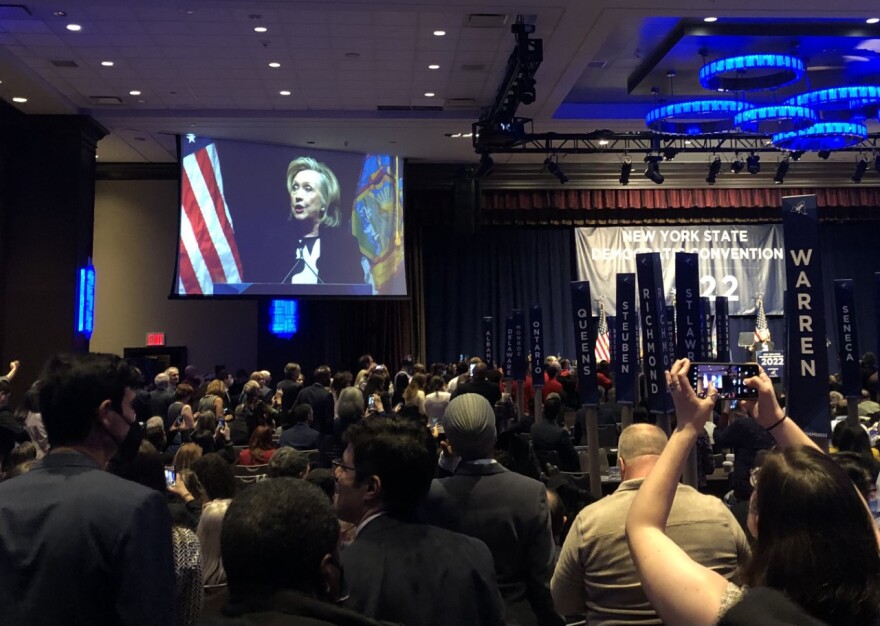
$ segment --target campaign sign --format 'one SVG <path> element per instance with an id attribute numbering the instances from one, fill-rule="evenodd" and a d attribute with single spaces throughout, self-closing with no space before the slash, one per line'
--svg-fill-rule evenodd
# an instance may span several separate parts
<path id="1" fill-rule="evenodd" d="M 699 310 L 700 297 L 699 284 L 699 256 L 695 253 L 678 252 L 675 256 L 676 314 L 676 346 L 675 355 L 676 359 L 687 358 L 693 361 L 701 361 L 701 328 Z"/>
<path id="2" fill-rule="evenodd" d="M 629 273 L 617 274 L 616 281 L 616 329 L 612 336 L 614 351 L 611 364 L 613 368 L 617 402 L 621 404 L 633 404 L 635 399 L 635 383 L 639 369 L 638 352 L 636 292 L 636 285 L 635 274 Z"/>
<path id="3" fill-rule="evenodd" d="M 828 418 L 828 383 L 829 371 L 826 344 L 827 337 L 816 199 L 814 195 L 782 197 L 782 203 L 787 291 L 785 318 L 788 347 L 787 375 L 788 379 L 787 400 L 787 412 L 808 436 L 827 438 L 830 434 L 830 422 Z"/>
<path id="4" fill-rule="evenodd" d="M 577 359 L 577 366 L 579 393 L 582 406 L 598 406 L 598 387 L 594 349 L 595 349 L 595 330 L 592 318 L 592 301 L 590 295 L 590 282 L 571 282 L 571 296 L 575 342 L 575 355 Z"/>
<path id="5" fill-rule="evenodd" d="M 721 297 L 717 297 L 715 304 L 715 324 L 717 359 L 718 362 L 730 362 L 729 320 L 728 303 L 727 298 Z"/>
<path id="6" fill-rule="evenodd" d="M 513 309 L 513 316 L 514 333 L 513 342 L 513 372 L 515 380 L 525 380 L 526 372 L 526 344 L 525 315 L 523 309 Z"/>
<path id="7" fill-rule="evenodd" d="M 673 411 L 672 401 L 666 385 L 665 372 L 670 366 L 667 338 L 666 310 L 659 253 L 646 253 L 636 255 L 642 339 L 648 406 L 649 412 L 666 414 Z"/>
<path id="8" fill-rule="evenodd" d="M 482 337 L 483 343 L 484 361 L 489 368 L 492 368 L 494 363 L 493 334 L 493 318 L 490 316 L 486 316 L 482 318 Z"/>
<path id="9" fill-rule="evenodd" d="M 784 373 L 785 361 L 784 352 L 775 350 L 757 351 L 757 362 L 764 370 L 768 377 L 780 380 L 784 378 Z"/>
<path id="10" fill-rule="evenodd" d="M 531 356 L 532 381 L 534 387 L 544 387 L 544 357 L 542 330 L 542 308 L 538 305 L 532 305 L 529 310 L 529 345 Z"/>
<path id="11" fill-rule="evenodd" d="M 505 341 L 504 380 L 514 380 L 513 372 L 514 342 L 514 333 L 515 333 L 512 314 L 505 317 Z"/>
<path id="12" fill-rule="evenodd" d="M 843 395 L 849 399 L 861 397 L 861 375 L 855 307 L 854 284 L 853 279 L 838 279 L 833 281 L 835 309 L 837 325 L 840 366 Z"/>

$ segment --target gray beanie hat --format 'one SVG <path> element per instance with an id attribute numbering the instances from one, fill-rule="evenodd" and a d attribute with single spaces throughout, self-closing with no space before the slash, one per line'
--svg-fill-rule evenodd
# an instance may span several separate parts
<path id="1" fill-rule="evenodd" d="M 486 398 L 478 394 L 468 393 L 454 398 L 447 407 L 443 419 L 445 434 L 453 449 L 453 453 L 458 456 L 464 461 L 474 460 L 485 457 L 486 451 L 494 445 L 496 438 L 495 415 L 494 410 Z"/>

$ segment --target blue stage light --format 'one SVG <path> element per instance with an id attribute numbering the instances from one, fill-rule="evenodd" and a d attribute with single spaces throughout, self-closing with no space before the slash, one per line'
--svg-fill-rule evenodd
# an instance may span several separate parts
<path id="1" fill-rule="evenodd" d="M 786 150 L 823 151 L 842 149 L 859 143 L 867 139 L 868 129 L 862 124 L 846 122 L 823 122 L 816 124 L 809 128 L 797 131 L 779 133 L 772 135 L 772 142 L 775 147 Z"/>
<path id="2" fill-rule="evenodd" d="M 818 114 L 811 108 L 802 106 L 782 105 L 774 105 L 749 109 L 736 114 L 734 118 L 734 125 L 743 131 L 764 134 L 768 134 L 776 132 L 788 132 L 810 127 L 819 121 Z"/>
<path id="3" fill-rule="evenodd" d="M 688 101 L 661 106 L 651 110 L 646 116 L 645 120 L 647 127 L 656 132 L 667 134 L 693 135 L 721 133 L 733 130 L 733 116 L 738 113 L 750 109 L 752 105 L 745 102 L 726 99 L 709 99 Z"/>
<path id="4" fill-rule="evenodd" d="M 805 106 L 820 110 L 831 110 L 842 109 L 853 110 L 869 105 L 880 103 L 880 86 L 864 85 L 860 86 L 847 86 L 816 90 L 794 96 L 785 101 L 785 105 Z"/>
<path id="5" fill-rule="evenodd" d="M 721 59 L 707 63 L 700 70 L 699 76 L 701 85 L 707 89 L 729 91 L 752 91 L 782 87 L 798 81 L 804 76 L 806 69 L 803 61 L 794 56 L 778 54 L 751 54 Z"/>
<path id="6" fill-rule="evenodd" d="M 88 338 L 92 335 L 94 328 L 95 279 L 95 269 L 91 262 L 88 265 L 78 270 L 77 289 L 76 332 Z"/>
<path id="7" fill-rule="evenodd" d="M 271 301 L 270 310 L 270 332 L 280 338 L 290 339 L 298 330 L 298 304 L 296 300 L 284 300 L 276 299 Z"/>

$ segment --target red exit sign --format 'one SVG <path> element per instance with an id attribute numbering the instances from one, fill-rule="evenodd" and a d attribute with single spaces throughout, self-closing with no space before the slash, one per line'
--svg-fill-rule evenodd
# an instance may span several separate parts
<path id="1" fill-rule="evenodd" d="M 146 346 L 165 346 L 165 332 L 149 332 L 146 336 Z"/>

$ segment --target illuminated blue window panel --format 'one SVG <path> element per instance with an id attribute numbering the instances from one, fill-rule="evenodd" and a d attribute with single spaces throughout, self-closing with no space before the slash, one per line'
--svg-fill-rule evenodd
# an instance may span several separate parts
<path id="1" fill-rule="evenodd" d="M 777 54 L 750 54 L 715 60 L 704 65 L 699 72 L 700 83 L 706 89 L 726 91 L 753 91 L 778 88 L 799 81 L 804 75 L 806 70 L 804 62 L 794 56 Z"/>
<path id="2" fill-rule="evenodd" d="M 78 270 L 77 279 L 77 303 L 75 329 L 77 333 L 90 338 L 94 329 L 95 276 L 95 268 L 90 264 Z"/>
<path id="3" fill-rule="evenodd" d="M 811 151 L 843 149 L 859 143 L 867 139 L 868 133 L 867 127 L 862 124 L 846 122 L 823 122 L 806 129 L 798 131 L 777 133 L 772 136 L 772 144 L 779 149 Z"/>
<path id="4" fill-rule="evenodd" d="M 810 127 L 819 121 L 818 113 L 810 107 L 786 105 L 775 105 L 749 109 L 734 115 L 734 125 L 743 131 L 765 134 L 773 132 L 788 132 Z"/>
<path id="5" fill-rule="evenodd" d="M 745 102 L 726 99 L 706 99 L 688 101 L 661 106 L 649 111 L 645 119 L 647 127 L 657 132 L 668 134 L 707 134 L 727 132 L 733 130 L 733 115 L 753 107 Z"/>
<path id="6" fill-rule="evenodd" d="M 817 109 L 855 109 L 863 106 L 880 103 L 880 86 L 844 86 L 832 88 L 816 90 L 797 95 L 787 100 L 783 104 L 813 107 Z"/>
<path id="7" fill-rule="evenodd" d="M 278 337 L 288 339 L 292 337 L 298 330 L 298 304 L 296 300 L 283 300 L 277 299 L 271 301 L 270 312 L 270 332 Z"/>

